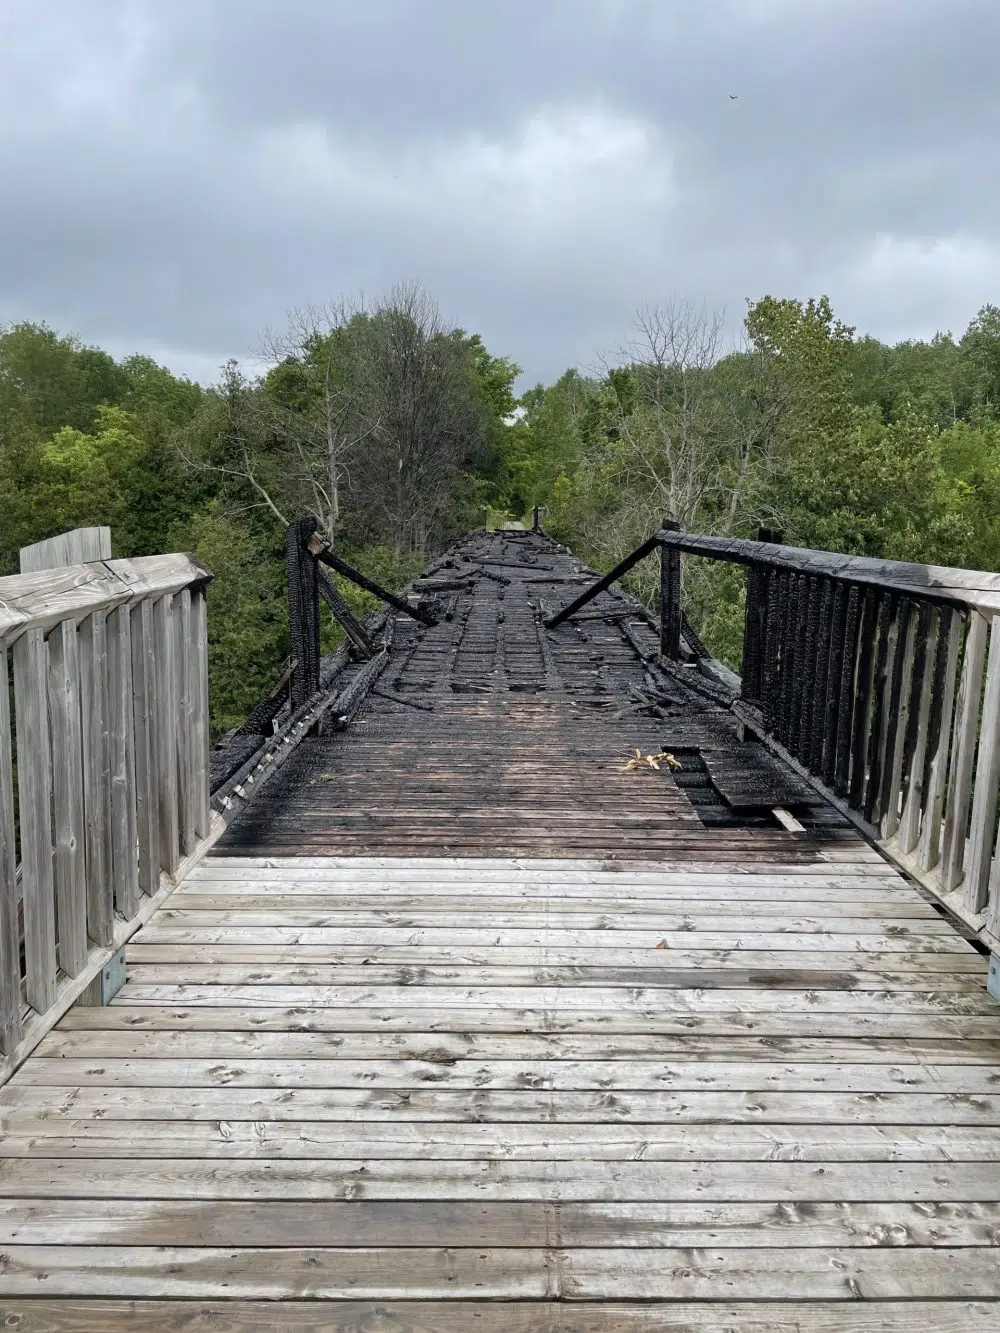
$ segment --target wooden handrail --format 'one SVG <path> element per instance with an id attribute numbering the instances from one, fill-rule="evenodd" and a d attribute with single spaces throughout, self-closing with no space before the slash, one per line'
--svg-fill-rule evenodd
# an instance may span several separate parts
<path id="1" fill-rule="evenodd" d="M 959 568 L 879 559 L 742 539 L 695 535 L 679 532 L 660 532 L 657 539 L 664 545 L 692 555 L 751 566 L 783 569 L 812 576 L 832 578 L 849 585 L 887 589 L 936 603 L 978 608 L 983 611 L 1000 612 L 1000 574 Z"/>
<path id="2" fill-rule="evenodd" d="M 26 550 L 24 561 L 33 571 L 0 579 L 0 667 L 14 659 L 13 727 L 17 740 L 17 795 L 21 849 L 20 871 L 14 865 L 14 799 L 8 690 L 0 689 L 0 1043 L 7 1060 L 49 1019 L 70 987 L 74 994 L 161 889 L 161 872 L 170 877 L 209 833 L 207 627 L 204 589 L 212 575 L 194 556 L 179 554 L 128 560 L 100 559 L 52 568 L 41 567 L 68 553 L 86 551 L 91 536 L 108 556 L 107 529 L 92 529 L 56 538 Z"/>

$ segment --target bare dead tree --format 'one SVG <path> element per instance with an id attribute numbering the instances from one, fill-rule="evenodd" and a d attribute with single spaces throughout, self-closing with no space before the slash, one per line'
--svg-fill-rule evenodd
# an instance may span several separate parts
<path id="1" fill-rule="evenodd" d="M 294 367 L 303 388 L 302 400 L 289 406 L 277 392 L 265 395 L 262 403 L 272 435 L 284 449 L 286 469 L 285 483 L 299 495 L 298 512 L 310 512 L 332 540 L 341 526 L 343 493 L 357 452 L 378 427 L 378 403 L 368 391 L 368 379 L 361 342 L 367 313 L 362 299 L 357 302 L 340 301 L 297 308 L 291 312 L 285 331 L 265 331 L 259 351 L 274 364 Z"/>

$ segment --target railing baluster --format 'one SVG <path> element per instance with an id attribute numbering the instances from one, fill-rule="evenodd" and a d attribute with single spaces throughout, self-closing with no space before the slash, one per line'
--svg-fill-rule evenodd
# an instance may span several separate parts
<path id="1" fill-rule="evenodd" d="M 179 862 L 178 779 L 177 770 L 178 685 L 174 623 L 174 598 L 169 594 L 156 601 L 153 609 L 154 639 L 156 650 L 157 682 L 155 724 L 160 866 L 171 875 Z"/>
<path id="2" fill-rule="evenodd" d="M 835 784 L 838 750 L 841 687 L 848 619 L 849 590 L 846 584 L 836 583 L 833 589 L 830 636 L 830 654 L 827 675 L 826 699 L 823 750 L 820 772 L 825 783 L 832 788 Z"/>
<path id="3" fill-rule="evenodd" d="M 928 740 L 928 761 L 924 816 L 917 852 L 918 863 L 927 872 L 938 864 L 940 852 L 940 838 L 955 697 L 957 667 L 964 618 L 957 612 L 947 608 L 943 613 L 938 645 L 938 659 L 935 669 L 934 697 Z"/>
<path id="4" fill-rule="evenodd" d="M 995 616 L 990 624 L 990 638 L 975 777 L 973 803 L 966 863 L 966 902 L 970 911 L 981 912 L 986 903 L 997 813 L 997 789 L 1000 778 L 1000 627 Z"/>
<path id="5" fill-rule="evenodd" d="M 158 774 L 155 729 L 157 680 L 152 603 L 144 599 L 131 608 L 131 647 L 136 786 L 136 799 L 139 889 L 143 894 L 151 895 L 158 890 L 160 863 L 158 821 Z"/>
<path id="6" fill-rule="evenodd" d="M 192 594 L 192 650 L 189 656 L 189 667 L 192 678 L 192 697 L 194 704 L 191 739 L 193 760 L 192 795 L 195 832 L 200 839 L 209 836 L 211 820 L 209 781 L 209 697 L 207 602 L 204 589 L 196 589 Z"/>
<path id="7" fill-rule="evenodd" d="M 858 588 L 851 586 L 848 595 L 838 703 L 838 719 L 834 781 L 835 790 L 846 796 L 850 774 L 852 723 L 854 703 L 854 687 L 859 629 L 861 595 Z"/>
<path id="8" fill-rule="evenodd" d="M 886 757 L 880 802 L 882 813 L 879 829 L 884 840 L 894 836 L 899 826 L 904 770 L 904 752 L 909 710 L 910 690 L 917 629 L 917 614 L 913 603 L 908 600 L 902 606 L 894 658 L 892 698 L 895 703 L 889 714 L 886 744 Z"/>
<path id="9" fill-rule="evenodd" d="M 861 806 L 866 777 L 867 742 L 869 729 L 875 630 L 878 621 L 880 597 L 877 592 L 866 590 L 862 595 L 857 672 L 855 679 L 851 742 L 851 758 L 849 784 L 850 802 L 856 809 Z"/>
<path id="10" fill-rule="evenodd" d="M 192 743 L 193 723 L 196 705 L 193 690 L 196 685 L 191 669 L 190 656 L 193 651 L 192 616 L 192 600 L 189 590 L 184 590 L 175 597 L 175 650 L 177 677 L 179 724 L 177 732 L 178 808 L 179 822 L 179 845 L 181 856 L 189 856 L 196 843 L 195 823 L 194 760 Z"/>
<path id="11" fill-rule="evenodd" d="M 811 770 L 818 773 L 822 771 L 824 747 L 829 722 L 828 705 L 828 689 L 830 670 L 831 633 L 834 604 L 834 589 L 830 579 L 822 578 L 815 652 L 815 678 L 812 696 L 811 733 L 809 752 L 804 761 Z"/>
<path id="12" fill-rule="evenodd" d="M 865 818 L 876 823 L 881 813 L 878 808 L 881 789 L 881 777 L 885 760 L 888 716 L 893 704 L 888 691 L 892 662 L 892 654 L 895 644 L 897 600 L 893 594 L 887 594 L 881 599 L 876 630 L 877 640 L 872 697 L 872 716 L 868 737 L 867 760 L 867 774 L 863 790 L 862 806 Z"/>
<path id="13" fill-rule="evenodd" d="M 795 672 L 800 577 L 794 574 L 788 576 L 785 596 L 783 600 L 783 621 L 781 633 L 782 650 L 778 706 L 778 739 L 787 746 L 792 724 L 792 688 Z"/>
<path id="14" fill-rule="evenodd" d="M 798 759 L 807 763 L 812 745 L 812 709 L 816 683 L 816 651 L 821 593 L 818 580 L 811 576 L 803 581 L 802 601 L 800 605 L 799 628 L 800 651 L 797 657 L 796 688 L 793 694 L 793 713 L 794 723 L 790 748 Z"/>
<path id="15" fill-rule="evenodd" d="M 115 909 L 127 918 L 131 918 L 138 908 L 139 897 L 136 810 L 135 798 L 134 737 L 130 618 L 129 607 L 122 605 L 109 613 L 107 625 L 107 682 L 110 762 L 112 871 Z"/>
<path id="16" fill-rule="evenodd" d="M 22 1035 L 21 1006 L 21 978 L 15 850 L 15 832 L 11 727 L 8 680 L 8 658 L 6 645 L 0 642 L 0 1046 L 5 1054 L 11 1053 Z"/>
<path id="17" fill-rule="evenodd" d="M 54 839 L 53 863 L 58 920 L 57 954 L 60 967 L 68 976 L 76 976 L 85 967 L 88 952 L 87 931 L 87 903 L 83 801 L 83 775 L 81 741 L 80 680 L 76 624 L 67 619 L 54 628 L 49 637 L 49 675 L 48 688 L 52 755 L 52 788 Z"/>
<path id="18" fill-rule="evenodd" d="M 954 755 L 950 773 L 942 852 L 941 875 L 942 888 L 946 893 L 956 888 L 962 880 L 964 872 L 967 828 L 979 721 L 979 711 L 988 624 L 984 616 L 972 610 L 967 629 L 957 707 L 954 743 Z"/>
<path id="19" fill-rule="evenodd" d="M 110 802 L 110 766 L 106 675 L 107 659 L 107 637 L 106 612 L 98 611 L 87 617 L 80 626 L 81 706 L 88 936 L 99 946 L 110 946 L 113 938 L 113 893 L 111 877 Z"/>
<path id="20" fill-rule="evenodd" d="M 922 607 L 918 631 L 919 649 L 915 661 L 907 744 L 907 750 L 904 756 L 904 769 L 906 780 L 906 794 L 899 828 L 897 832 L 897 844 L 904 853 L 910 853 L 916 845 L 919 837 L 923 798 L 925 765 L 930 714 L 937 654 L 935 630 L 939 628 L 935 609 L 926 604 Z"/>
<path id="21" fill-rule="evenodd" d="M 13 644 L 23 903 L 26 986 L 27 1002 L 40 1013 L 50 1007 L 56 998 L 56 927 L 54 905 L 51 808 L 52 788 L 47 686 L 48 674 L 48 650 L 43 629 L 29 629 Z"/>
<path id="22" fill-rule="evenodd" d="M 773 733 L 777 725 L 777 710 L 782 644 L 781 638 L 784 619 L 783 598 L 783 575 L 771 568 L 767 573 L 767 585 L 765 605 L 763 687 L 761 704 L 764 723 L 768 731 Z"/>

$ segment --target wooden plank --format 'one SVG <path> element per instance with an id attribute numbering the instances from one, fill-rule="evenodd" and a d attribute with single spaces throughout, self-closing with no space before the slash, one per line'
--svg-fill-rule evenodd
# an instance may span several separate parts
<path id="1" fill-rule="evenodd" d="M 859 892 L 841 902 L 826 896 L 753 897 L 742 902 L 722 896 L 719 890 L 696 897 L 666 899 L 642 898 L 551 897 L 545 894 L 478 897 L 451 895 L 421 897 L 413 894 L 384 896 L 362 893 L 340 896 L 285 893 L 279 889 L 255 893 L 200 892 L 216 886 L 199 884 L 173 895 L 169 921 L 199 923 L 202 913 L 224 914 L 238 924 L 246 913 L 265 914 L 272 920 L 289 911 L 288 923 L 353 924 L 362 919 L 407 924 L 426 918 L 431 924 L 469 924 L 464 918 L 487 928 L 495 923 L 533 925 L 539 917 L 553 913 L 553 925 L 578 924 L 591 920 L 600 924 L 609 917 L 623 926 L 674 922 L 680 916 L 687 920 L 725 916 L 746 920 L 749 915 L 765 917 L 787 914 L 791 917 L 820 917 L 834 927 L 838 917 L 869 918 L 887 923 L 894 918 L 932 921 L 939 928 L 942 919 L 932 906 L 910 890 L 895 895 Z"/>
<path id="2" fill-rule="evenodd" d="M 111 802 L 110 800 L 111 863 L 115 910 L 127 919 L 134 915 L 139 905 L 134 735 L 130 612 L 126 605 L 111 612 L 107 622 L 107 697 Z"/>
<path id="3" fill-rule="evenodd" d="M 552 1012 L 613 1006 L 619 1011 L 640 1010 L 652 1018 L 658 1013 L 698 1014 L 744 1012 L 757 1015 L 788 1013 L 798 1003 L 807 1003 L 812 1013 L 980 1015 L 997 1019 L 995 1002 L 986 994 L 942 991 L 928 995 L 912 992 L 775 991 L 760 987 L 719 991 L 691 989 L 677 991 L 637 987 L 626 997 L 614 988 L 554 986 L 546 987 L 412 987 L 384 986 L 232 985 L 191 982 L 180 986 L 128 983 L 121 993 L 123 1002 L 135 1005 L 146 1003 L 271 1008 L 284 1005 L 328 1010 L 363 1007 L 378 1009 L 446 1009 L 465 1006 L 474 1018 L 477 1008 L 489 1013 L 537 1006 Z"/>
<path id="4" fill-rule="evenodd" d="M 180 858 L 178 773 L 177 768 L 177 733 L 179 722 L 175 619 L 173 598 L 169 596 L 159 599 L 153 606 L 157 688 L 154 736 L 157 778 L 159 843 L 160 866 L 168 875 L 173 873 Z"/>
<path id="5" fill-rule="evenodd" d="M 946 1333 L 995 1333 L 995 1307 L 989 1302 L 936 1299 L 932 1301 L 788 1302 L 635 1303 L 528 1301 L 379 1301 L 377 1317 L 386 1333 L 465 1333 L 474 1328 L 479 1333 L 734 1333 L 850 1333 L 911 1333 L 915 1329 Z M 274 1301 L 218 1300 L 150 1300 L 5 1298 L 5 1307 L 20 1333 L 90 1333 L 96 1326 L 109 1333 L 131 1333 L 139 1326 L 147 1333 L 199 1333 L 209 1320 L 211 1328 L 271 1333 L 278 1310 L 283 1333 L 358 1333 L 373 1316 L 371 1301 L 282 1301 L 276 1312 Z"/>
<path id="6" fill-rule="evenodd" d="M 274 1089 L 420 1089 L 432 1084 L 437 1089 L 592 1091 L 613 1087 L 618 1091 L 687 1090 L 697 1092 L 765 1091 L 783 1093 L 927 1093 L 978 1096 L 997 1092 L 996 1072 L 986 1066 L 938 1064 L 901 1069 L 890 1064 L 863 1063 L 826 1066 L 821 1062 L 769 1061 L 765 1059 L 660 1062 L 654 1059 L 458 1059 L 448 1062 L 404 1058 L 298 1059 L 243 1057 L 233 1061 L 203 1057 L 167 1058 L 151 1052 L 148 1058 L 130 1059 L 75 1057 L 32 1059 L 9 1083 L 10 1088 L 103 1088 L 111 1093 L 123 1088 L 185 1090 L 215 1088 Z"/>
<path id="7" fill-rule="evenodd" d="M 230 1121 L 249 1116 L 256 1122 L 393 1123 L 400 1121 L 520 1123 L 534 1121 L 594 1125 L 603 1121 L 641 1125 L 722 1123 L 727 1124 L 856 1124 L 863 1116 L 867 1125 L 952 1126 L 1000 1127 L 1000 1096 L 965 1097 L 919 1092 L 843 1093 L 838 1092 L 706 1091 L 627 1090 L 615 1085 L 614 1092 L 548 1089 L 525 1091 L 478 1089 L 472 1097 L 466 1089 L 255 1088 L 250 1096 L 246 1088 L 72 1087 L 55 1096 L 51 1088 L 10 1083 L 0 1091 L 0 1106 L 10 1134 L 56 1134 L 60 1123 L 68 1120 L 76 1137 L 85 1133 L 80 1121 L 95 1117 L 111 1128 L 119 1121 L 171 1122 Z"/>
<path id="8" fill-rule="evenodd" d="M 158 812 L 158 771 L 155 735 L 155 717 L 157 706 L 157 685 L 156 658 L 153 636 L 153 604 L 146 599 L 132 607 L 130 617 L 132 684 L 132 699 L 135 745 L 135 789 L 138 853 L 138 883 L 141 894 L 151 895 L 158 890 L 160 863 Z"/>
<path id="9" fill-rule="evenodd" d="M 759 1135 L 750 1160 L 730 1157 L 714 1161 L 636 1157 L 645 1140 L 629 1126 L 603 1129 L 596 1146 L 602 1157 L 590 1157 L 575 1125 L 553 1140 L 553 1152 L 547 1154 L 545 1138 L 553 1139 L 552 1126 L 525 1126 L 515 1131 L 508 1127 L 489 1144 L 486 1126 L 404 1125 L 386 1135 L 370 1162 L 337 1152 L 331 1139 L 331 1156 L 161 1157 L 148 1159 L 139 1173 L 134 1155 L 77 1156 L 59 1160 L 43 1156 L 0 1159 L 0 1197 L 96 1200 L 334 1201 L 633 1202 L 836 1202 L 995 1203 L 1000 1179 L 998 1158 L 949 1161 L 939 1156 L 896 1161 L 882 1153 L 879 1160 L 831 1158 L 837 1142 L 828 1136 L 808 1146 L 808 1158 L 769 1158 Z M 245 1125 L 232 1126 L 234 1139 L 246 1133 Z M 358 1141 L 350 1125 L 342 1127 L 353 1143 Z M 914 1150 L 914 1142 L 904 1136 L 903 1149 Z M 265 1135 L 283 1128 L 267 1124 Z M 740 1142 L 744 1128 L 733 1131 Z"/>
<path id="10" fill-rule="evenodd" d="M 954 756 L 951 766 L 942 846 L 941 881 L 944 891 L 951 891 L 960 884 L 964 875 L 967 827 L 979 724 L 979 711 L 988 624 L 985 618 L 977 612 L 970 612 L 964 648 L 962 671 L 957 704 L 953 746 Z"/>
<path id="11" fill-rule="evenodd" d="M 333 955 L 326 946 L 294 945 L 177 945 L 145 944 L 140 940 L 129 943 L 128 962 L 136 967 L 152 963 L 190 965 L 190 980 L 196 980 L 200 968 L 245 963 L 272 970 L 290 966 L 339 968 L 346 980 L 375 968 L 374 977 L 395 968 L 400 974 L 400 984 L 414 984 L 442 969 L 493 970 L 500 971 L 574 969 L 582 984 L 607 969 L 630 970 L 638 981 L 653 975 L 665 978 L 661 984 L 673 984 L 677 975 L 692 971 L 709 976 L 716 971 L 743 973 L 758 970 L 779 985 L 797 971 L 847 974 L 860 986 L 865 975 L 892 975 L 900 988 L 937 987 L 946 983 L 934 977 L 973 978 L 984 984 L 988 961 L 971 947 L 964 952 L 872 954 L 848 951 L 696 950 L 666 939 L 664 948 L 594 950 L 546 948 L 541 956 L 538 949 L 437 946 L 429 963 L 427 949 L 406 945 L 369 949 L 364 946 L 339 946 Z"/>
<path id="12" fill-rule="evenodd" d="M 654 1013 L 642 1008 L 609 1013 L 606 1008 L 555 1011 L 524 1006 L 493 1012 L 462 1008 L 408 1011 L 392 1007 L 360 1007 L 357 1000 L 349 1008 L 319 1009 L 309 1013 L 277 1003 L 246 1006 L 225 1002 L 220 995 L 214 1004 L 173 1003 L 166 1011 L 164 1005 L 118 1001 L 116 1007 L 100 1019 L 101 1026 L 156 1030 L 323 1032 L 462 1033 L 468 1035 L 491 1032 L 530 1033 L 542 1030 L 552 1033 L 739 1035 L 747 1033 L 775 1038 L 798 1037 L 909 1039 L 993 1040 L 997 1034 L 995 1018 L 982 1016 L 884 1013 L 880 1014 L 815 1012 L 813 1005 L 798 1013 L 747 1014 L 740 1011 L 709 1015 Z M 67 1016 L 63 1021 L 78 1027 L 80 1011 Z"/>
<path id="13" fill-rule="evenodd" d="M 509 1248 L 280 1248 L 264 1249 L 185 1247 L 6 1245 L 6 1262 L 0 1274 L 0 1296 L 31 1295 L 43 1281 L 47 1295 L 208 1298 L 217 1295 L 222 1283 L 233 1296 L 278 1300 L 294 1297 L 318 1300 L 451 1299 L 748 1299 L 842 1300 L 915 1298 L 996 1299 L 1000 1292 L 1000 1267 L 988 1248 L 703 1248 L 696 1263 L 685 1248 L 660 1248 L 653 1264 L 644 1250 L 583 1248 L 551 1251 Z"/>
<path id="14" fill-rule="evenodd" d="M 597 1202 L 589 1203 L 428 1201 L 272 1202 L 49 1200 L 43 1211 L 33 1198 L 0 1201 L 0 1245 L 122 1245 L 141 1235 L 143 1246 L 273 1247 L 278 1237 L 282 1247 L 419 1248 L 549 1248 L 555 1236 L 565 1248 L 606 1247 L 614 1238 L 623 1250 L 668 1248 L 682 1239 L 690 1247 L 746 1248 L 827 1247 L 862 1249 L 884 1246 L 887 1232 L 894 1234 L 900 1247 L 989 1247 L 1000 1220 L 1000 1203 L 965 1201 L 933 1211 L 910 1202 L 816 1203 L 813 1208 L 776 1210 L 772 1202 Z"/>
<path id="15" fill-rule="evenodd" d="M 846 971 L 829 968 L 747 967 L 735 956 L 724 966 L 711 966 L 702 961 L 689 969 L 679 960 L 668 966 L 593 964 L 560 965 L 552 963 L 516 966 L 506 962 L 468 965 L 426 964 L 383 965 L 377 957 L 334 963 L 295 959 L 282 963 L 265 958 L 243 961 L 229 959 L 228 953 L 210 962 L 201 957 L 184 960 L 177 949 L 167 962 L 149 959 L 144 952 L 129 948 L 128 976 L 135 985 L 167 984 L 178 985 L 202 981 L 217 985 L 286 985 L 291 984 L 361 986 L 474 986 L 531 987 L 540 985 L 668 989 L 745 989 L 759 986 L 773 990 L 818 991 L 940 991 L 981 993 L 985 984 L 986 968 L 969 971 L 911 969 L 895 971 L 890 966 Z"/>
<path id="16" fill-rule="evenodd" d="M 772 1164 L 776 1160 L 830 1164 L 850 1162 L 916 1162 L 930 1168 L 923 1197 L 936 1198 L 934 1176 L 941 1163 L 978 1162 L 995 1191 L 965 1197 L 995 1199 L 996 1166 L 1000 1159 L 1000 1129 L 990 1125 L 792 1124 L 740 1122 L 718 1125 L 599 1122 L 512 1121 L 493 1125 L 472 1119 L 443 1122 L 384 1117 L 378 1121 L 241 1119 L 73 1119 L 69 1116 L 51 1125 L 43 1118 L 19 1117 L 0 1139 L 3 1178 L 25 1158 L 48 1162 L 50 1172 L 63 1172 L 52 1161 L 142 1160 L 153 1172 L 157 1161 L 201 1159 L 202 1193 L 213 1189 L 217 1161 L 334 1160 L 343 1163 L 340 1188 L 325 1197 L 402 1197 L 377 1188 L 380 1180 L 419 1179 L 419 1197 L 448 1197 L 442 1160 L 528 1160 L 544 1180 L 544 1165 L 567 1160 L 583 1165 L 600 1161 L 698 1163 L 719 1167 L 724 1163 L 750 1161 Z M 138 1182 L 122 1192 L 146 1198 L 141 1172 L 132 1167 Z M 477 1197 L 464 1172 L 465 1198 Z M 435 1165 L 443 1178 L 437 1186 Z M 19 1183 L 16 1194 L 28 1192 Z"/>
<path id="17" fill-rule="evenodd" d="M 64 621 L 51 632 L 48 643 L 49 653 L 48 696 L 52 752 L 53 863 L 58 925 L 58 965 L 69 976 L 77 976 L 86 964 L 88 951 L 83 761 L 82 756 L 80 670 L 76 627 L 74 621 Z"/>
<path id="18" fill-rule="evenodd" d="M 986 902 L 989 876 L 996 830 L 998 786 L 1000 782 L 1000 633 L 995 619 L 991 628 L 975 774 L 975 782 L 966 858 L 965 893 L 966 903 L 971 911 L 981 911 Z"/>
<path id="19" fill-rule="evenodd" d="M 201 925 L 191 926 L 150 924 L 144 933 L 144 942 L 164 944 L 233 944 L 260 945 L 299 943 L 318 946 L 361 945 L 372 951 L 383 945 L 443 945 L 481 947 L 492 944 L 525 948 L 534 947 L 645 948 L 653 951 L 664 937 L 664 925 L 644 930 L 601 930 L 488 927 L 462 929 L 427 926 L 346 927 Z M 714 923 L 714 929 L 699 931 L 680 926 L 676 940 L 688 949 L 733 950 L 740 949 L 844 952 L 851 948 L 870 953 L 919 952 L 966 953 L 970 945 L 955 933 L 915 930 L 893 921 L 890 934 L 880 932 L 876 923 L 843 918 L 836 934 L 819 920 L 799 931 L 778 917 L 767 921 L 773 929 L 764 931 L 759 920 L 749 930 L 727 929 L 722 922 Z"/>
<path id="20" fill-rule="evenodd" d="M 84 1011 L 74 1011 L 44 1039 L 35 1054 L 36 1060 L 179 1059 L 243 1060 L 247 1059 L 352 1060 L 380 1058 L 418 1061 L 447 1068 L 463 1060 L 607 1060 L 754 1061 L 780 1058 L 797 1063 L 887 1064 L 893 1067 L 920 1065 L 994 1065 L 1000 1062 L 1000 1038 L 956 1043 L 943 1039 L 772 1037 L 764 1035 L 736 1035 L 552 1033 L 335 1032 L 180 1028 L 115 1025 L 118 1010 L 91 1010 L 86 1028 L 72 1022 Z M 112 1021 L 105 1027 L 98 1027 L 109 1014 Z"/>
<path id="21" fill-rule="evenodd" d="M 8 1054 L 21 1038 L 21 975 L 18 889 L 16 876 L 14 800 L 8 658 L 6 646 L 0 642 L 0 1050 Z"/>
<path id="22" fill-rule="evenodd" d="M 104 612 L 95 612 L 80 623 L 79 634 L 80 689 L 84 791 L 85 860 L 87 883 L 87 925 L 89 938 L 99 947 L 111 945 L 113 929 L 113 904 L 111 832 L 110 816 L 111 786 L 107 683 L 107 626 Z"/>
<path id="23" fill-rule="evenodd" d="M 51 813 L 52 786 L 47 687 L 48 673 L 48 647 L 41 629 L 31 629 L 15 642 L 13 650 L 21 850 L 26 992 L 28 1003 L 36 1012 L 43 1013 L 54 1003 L 56 988 L 56 927 L 54 905 L 53 852 Z"/>

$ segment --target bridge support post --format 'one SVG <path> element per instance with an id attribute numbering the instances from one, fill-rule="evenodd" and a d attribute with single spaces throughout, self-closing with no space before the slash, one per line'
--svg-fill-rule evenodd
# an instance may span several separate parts
<path id="1" fill-rule="evenodd" d="M 308 551 L 309 540 L 316 532 L 317 524 L 315 518 L 304 518 L 291 523 L 286 531 L 285 548 L 287 570 L 291 655 L 296 663 L 291 680 L 291 706 L 293 713 L 319 690 L 319 593 L 316 563 Z"/>
<path id="2" fill-rule="evenodd" d="M 681 553 L 675 548 L 661 544 L 660 553 L 661 572 L 660 607 L 661 652 L 664 657 L 676 660 L 680 658 L 682 618 L 681 593 Z M 662 524 L 662 531 L 680 532 L 680 523 L 666 517 Z"/>

